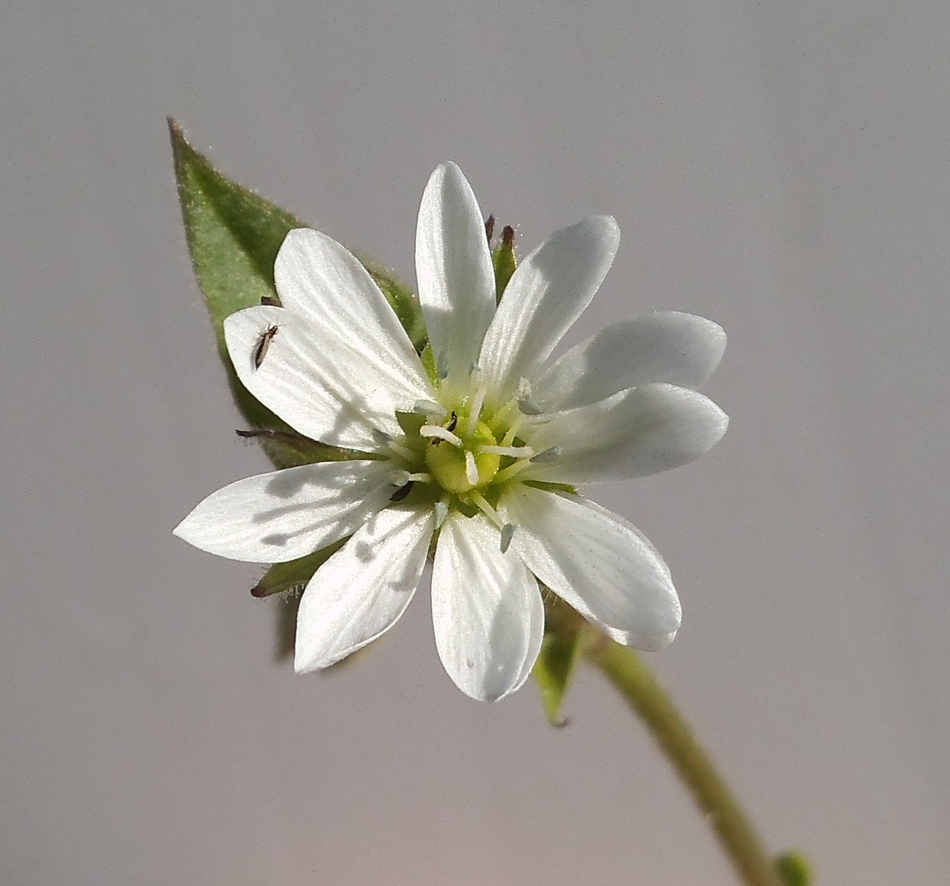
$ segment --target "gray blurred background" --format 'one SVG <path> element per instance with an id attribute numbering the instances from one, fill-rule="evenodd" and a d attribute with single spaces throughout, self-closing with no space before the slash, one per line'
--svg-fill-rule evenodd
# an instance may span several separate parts
<path id="1" fill-rule="evenodd" d="M 667 557 L 684 603 L 685 625 L 671 648 L 651 659 L 776 850 L 798 845 L 812 855 L 822 884 L 947 884 L 950 870 L 950 662 L 947 236 L 950 181 L 950 7 L 944 2 L 690 0 L 684 3 L 341 3 L 39 2 L 9 6 L 0 23 L 0 262 L 2 266 L 2 609 L 0 624 L 0 882 L 17 886 L 392 884 L 734 884 L 715 842 L 649 737 L 594 673 L 582 672 L 567 700 L 568 729 L 547 727 L 533 683 L 495 707 L 466 700 L 439 668 L 425 593 L 372 653 L 330 675 L 303 678 L 273 661 L 273 606 L 247 594 L 262 570 L 206 556 L 171 537 L 171 529 L 207 492 L 268 467 L 262 453 L 234 438 L 237 423 L 184 245 L 164 118 L 171 113 L 223 169 L 342 241 L 370 252 L 411 282 L 415 213 L 428 173 L 445 158 L 460 163 L 486 212 L 516 226 L 523 250 L 589 213 L 615 214 L 624 235 L 616 265 L 569 341 L 650 309 L 681 309 L 716 319 L 731 337 L 723 365 L 705 389 L 733 418 L 727 438 L 705 459 L 666 475 L 597 491 L 595 497 L 637 524 Z"/>

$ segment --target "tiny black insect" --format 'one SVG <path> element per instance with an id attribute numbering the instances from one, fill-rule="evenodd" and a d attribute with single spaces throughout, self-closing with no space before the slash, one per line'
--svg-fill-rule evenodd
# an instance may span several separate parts
<path id="1" fill-rule="evenodd" d="M 271 343 L 280 328 L 276 325 L 272 325 L 261 334 L 254 353 L 254 361 L 255 369 L 259 369 L 263 362 Z"/>

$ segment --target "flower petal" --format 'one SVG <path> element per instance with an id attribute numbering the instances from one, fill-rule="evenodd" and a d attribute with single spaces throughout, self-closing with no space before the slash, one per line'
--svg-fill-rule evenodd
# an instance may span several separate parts
<path id="1" fill-rule="evenodd" d="M 204 498 L 174 530 L 176 536 L 204 551 L 235 560 L 260 563 L 286 562 L 308 555 L 354 532 L 369 516 L 387 505 L 394 488 L 388 483 L 391 467 L 387 462 L 362 460 L 311 464 L 250 477 L 231 484 Z"/>
<path id="2" fill-rule="evenodd" d="M 640 648 L 656 649 L 671 642 L 681 623 L 681 608 L 667 565 L 649 541 L 634 526 L 588 500 L 520 485 L 499 501 L 499 515 L 517 527 L 510 544 L 537 578 L 588 619 L 602 627 L 614 641 Z"/>
<path id="3" fill-rule="evenodd" d="M 421 577 L 434 524 L 432 509 L 390 507 L 368 520 L 341 549 L 317 570 L 303 594 L 298 612 L 294 667 L 297 673 L 304 673 L 329 666 L 361 648 L 391 628 L 407 608 Z"/>
<path id="4" fill-rule="evenodd" d="M 496 302 L 494 276 L 484 222 L 472 189 L 457 165 L 450 162 L 441 165 L 433 172 L 424 191 L 418 216 L 416 242 L 416 270 L 419 295 L 429 338 L 438 365 L 446 370 L 450 380 L 459 381 L 467 378 L 477 357 L 484 334 L 495 312 Z"/>
<path id="5" fill-rule="evenodd" d="M 326 235 L 312 229 L 295 229 L 288 233 L 277 256 L 274 271 L 275 282 L 283 307 L 309 320 L 316 330 L 321 343 L 327 340 L 358 356 L 363 368 L 361 375 L 368 385 L 383 385 L 396 396 L 412 402 L 433 397 L 432 389 L 421 363 L 404 329 L 390 305 L 366 269 L 345 247 Z"/>
<path id="6" fill-rule="evenodd" d="M 728 425 L 728 418 L 718 406 L 702 394 L 688 389 L 665 384 L 654 384 L 623 391 L 597 403 L 562 412 L 525 419 L 520 436 L 539 453 L 556 446 L 559 456 L 534 463 L 520 475 L 524 479 L 538 479 L 581 485 L 650 475 L 685 464 L 701 456 L 723 437 Z"/>
<path id="7" fill-rule="evenodd" d="M 619 244 L 619 229 L 613 217 L 601 216 L 590 218 L 555 233 L 521 263 L 510 280 L 484 340 L 478 361 L 497 407 L 515 392 L 521 378 L 532 378 L 564 334 L 590 302 L 611 266 Z"/>
<path id="8" fill-rule="evenodd" d="M 655 312 L 634 319 L 613 324 L 561 356 L 532 383 L 531 395 L 534 402 L 549 410 L 564 410 L 593 403 L 626 389 L 652 383 L 667 383 L 689 388 L 697 388 L 708 379 L 721 360 L 726 344 L 726 335 L 720 326 L 702 317 L 678 312 Z"/>
<path id="9" fill-rule="evenodd" d="M 469 519 L 455 511 L 445 520 L 437 545 L 432 578 L 432 613 L 437 647 L 443 664 L 450 677 L 463 692 L 477 700 L 499 700 L 519 688 L 528 677 L 539 652 L 543 633 L 543 605 L 537 583 L 520 559 L 511 550 L 501 553 L 499 531 L 480 515 Z"/>
<path id="10" fill-rule="evenodd" d="M 395 418 L 395 410 L 409 411 L 419 399 L 432 398 L 427 387 L 403 384 L 377 371 L 377 365 L 364 354 L 352 350 L 327 337 L 302 316 L 283 308 L 260 306 L 232 314 L 224 322 L 226 344 L 239 379 L 251 394 L 299 432 L 311 438 L 331 445 L 374 451 L 380 448 L 372 430 L 376 428 L 390 435 L 401 433 Z M 265 353 L 261 355 L 262 336 L 275 327 L 277 331 L 270 340 Z"/>

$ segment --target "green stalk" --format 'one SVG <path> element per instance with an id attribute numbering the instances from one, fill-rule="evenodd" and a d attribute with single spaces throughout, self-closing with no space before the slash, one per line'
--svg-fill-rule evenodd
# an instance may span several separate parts
<path id="1" fill-rule="evenodd" d="M 693 795 L 701 811 L 712 826 L 723 849 L 746 886 L 783 886 L 783 882 L 748 818 L 740 807 L 709 757 L 695 738 L 692 731 L 658 681 L 642 662 L 636 653 L 600 635 L 586 650 L 586 658 L 602 672 L 646 724 L 658 744 Z"/>

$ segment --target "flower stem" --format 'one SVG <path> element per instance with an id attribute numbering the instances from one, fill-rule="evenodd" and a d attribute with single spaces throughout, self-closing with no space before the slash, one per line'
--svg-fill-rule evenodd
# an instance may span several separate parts
<path id="1" fill-rule="evenodd" d="M 658 744 L 693 795 L 700 809 L 712 826 L 723 849 L 746 886 L 783 886 L 782 881 L 754 829 L 710 759 L 693 735 L 692 731 L 658 681 L 642 662 L 636 653 L 600 635 L 586 650 L 587 659 L 600 670 L 644 721 Z"/>

